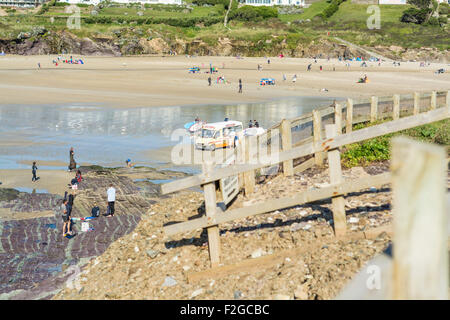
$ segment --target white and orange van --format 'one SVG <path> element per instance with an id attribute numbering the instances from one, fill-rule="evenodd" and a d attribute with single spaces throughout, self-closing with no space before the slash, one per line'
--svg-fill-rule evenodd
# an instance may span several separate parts
<path id="1" fill-rule="evenodd" d="M 197 131 L 195 139 L 195 145 L 196 149 L 214 150 L 217 148 L 235 147 L 236 141 L 237 139 L 239 141 L 243 136 L 243 127 L 242 122 L 230 120 L 227 121 L 205 124 L 202 126 L 201 130 Z"/>

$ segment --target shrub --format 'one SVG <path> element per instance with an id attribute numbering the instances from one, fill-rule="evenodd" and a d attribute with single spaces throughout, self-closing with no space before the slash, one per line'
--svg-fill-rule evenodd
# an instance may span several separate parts
<path id="1" fill-rule="evenodd" d="M 341 3 L 345 1 L 346 0 L 332 0 L 328 6 L 319 14 L 317 16 L 321 17 L 324 19 L 326 19 L 330 17 L 335 13 L 337 12 Z"/>
<path id="2" fill-rule="evenodd" d="M 65 2 L 55 2 L 53 5 L 53 6 L 58 7 L 63 7 L 70 6 L 70 4 Z"/>
<path id="3" fill-rule="evenodd" d="M 278 18 L 278 11 L 275 7 L 261 6 L 257 7 L 251 6 L 246 5 L 231 12 L 229 18 L 230 20 L 251 21 L 260 21 L 265 19 L 274 18 Z"/>
<path id="4" fill-rule="evenodd" d="M 441 26 L 447 23 L 448 21 L 448 20 L 447 16 L 440 16 L 438 19 L 439 25 L 441 25 Z"/>
<path id="5" fill-rule="evenodd" d="M 212 6 L 220 4 L 223 5 L 228 10 L 229 0 L 193 0 L 192 3 L 198 6 L 201 6 L 208 5 Z M 234 0 L 234 2 L 236 1 L 238 0 Z"/>
<path id="6" fill-rule="evenodd" d="M 443 15 L 447 15 L 450 14 L 450 5 L 443 3 L 441 3 L 439 7 L 439 14 Z"/>
<path id="7" fill-rule="evenodd" d="M 421 9 L 413 8 L 409 8 L 403 12 L 403 14 L 400 19 L 401 22 L 411 23 L 420 24 L 424 23 L 431 12 L 432 9 L 428 8 Z"/>

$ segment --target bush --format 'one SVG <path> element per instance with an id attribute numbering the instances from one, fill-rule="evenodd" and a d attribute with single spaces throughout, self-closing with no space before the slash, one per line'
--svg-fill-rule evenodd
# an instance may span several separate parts
<path id="1" fill-rule="evenodd" d="M 53 5 L 53 6 L 58 7 L 63 7 L 70 6 L 70 4 L 65 2 L 55 2 Z"/>
<path id="2" fill-rule="evenodd" d="M 146 18 L 142 17 L 133 17 L 111 16 L 92 16 L 83 18 L 83 22 L 90 24 L 106 24 L 117 23 L 121 24 L 128 23 L 126 24 L 135 23 L 140 25 L 147 24 L 145 25 L 154 24 L 164 24 L 176 27 L 195 27 L 195 25 L 201 23 L 206 26 L 209 26 L 221 22 L 223 18 L 219 16 L 199 17 L 182 18 L 160 17 L 150 17 Z"/>
<path id="3" fill-rule="evenodd" d="M 261 6 L 255 7 L 246 5 L 230 13 L 229 20 L 252 21 L 252 22 L 272 18 L 278 18 L 278 11 L 275 7 Z"/>
<path id="4" fill-rule="evenodd" d="M 318 16 L 324 18 L 322 19 L 326 19 L 330 17 L 335 13 L 337 12 L 341 3 L 345 1 L 346 0 L 332 0 L 330 3 Z"/>
<path id="5" fill-rule="evenodd" d="M 447 16 L 440 16 L 438 19 L 439 25 L 441 25 L 441 26 L 447 23 L 448 21 L 448 20 Z"/>
<path id="6" fill-rule="evenodd" d="M 428 20 L 428 24 L 431 25 L 438 25 L 440 24 L 438 18 L 434 17 L 432 17 Z"/>
<path id="7" fill-rule="evenodd" d="M 441 3 L 439 7 L 439 14 L 443 15 L 447 15 L 450 14 L 450 5 L 443 3 Z"/>
<path id="8" fill-rule="evenodd" d="M 410 23 L 420 24 L 424 23 L 431 12 L 432 9 L 428 8 L 421 9 L 413 8 L 409 8 L 403 12 L 403 14 L 400 19 L 401 22 Z"/>
<path id="9" fill-rule="evenodd" d="M 214 6 L 220 4 L 224 6 L 226 10 L 227 8 L 228 10 L 229 0 L 193 0 L 192 3 L 198 6 L 202 6 L 207 5 Z M 236 2 L 239 0 L 235 0 L 232 2 Z"/>

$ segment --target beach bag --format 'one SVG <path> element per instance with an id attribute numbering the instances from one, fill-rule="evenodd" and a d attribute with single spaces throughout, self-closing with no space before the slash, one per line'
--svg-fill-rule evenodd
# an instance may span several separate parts
<path id="1" fill-rule="evenodd" d="M 87 222 L 82 222 L 81 225 L 81 230 L 82 232 L 86 232 L 89 231 L 89 223 Z"/>
<path id="2" fill-rule="evenodd" d="M 99 217 L 100 213 L 100 210 L 98 206 L 94 207 L 93 206 L 91 213 L 92 213 L 92 217 Z"/>

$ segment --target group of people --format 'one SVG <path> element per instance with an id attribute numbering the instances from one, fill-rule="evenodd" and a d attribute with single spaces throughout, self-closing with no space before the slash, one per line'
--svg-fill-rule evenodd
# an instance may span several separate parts
<path id="1" fill-rule="evenodd" d="M 70 182 L 69 186 L 71 189 L 71 193 L 65 192 L 65 195 L 61 205 L 61 211 L 63 222 L 63 230 L 62 228 L 63 237 L 75 235 L 72 229 L 72 210 L 74 202 L 75 196 L 79 186 L 83 180 L 82 174 L 80 169 L 77 169 L 75 176 Z M 116 190 L 111 183 L 106 192 L 107 200 L 107 210 L 104 216 L 109 217 L 113 217 L 115 213 L 115 208 Z M 72 146 L 69 153 L 70 157 L 69 171 L 76 169 L 76 163 L 74 159 L 74 151 Z M 92 217 L 99 217 L 99 208 L 95 206 L 92 210 Z M 33 178 L 34 180 L 36 175 L 35 170 L 37 170 L 35 161 L 32 168 L 33 172 Z M 131 167 L 135 164 L 132 164 L 130 159 L 126 160 L 127 167 Z"/>
<path id="2" fill-rule="evenodd" d="M 72 55 L 71 57 L 70 55 L 70 59 L 65 59 L 59 56 L 51 62 L 56 66 L 60 65 L 59 64 L 59 63 L 72 64 L 84 64 L 84 61 L 81 59 L 73 59 Z"/>
<path id="3" fill-rule="evenodd" d="M 250 128 L 254 128 L 253 127 L 259 128 L 259 124 L 257 120 L 250 120 L 248 124 L 249 129 Z"/>

